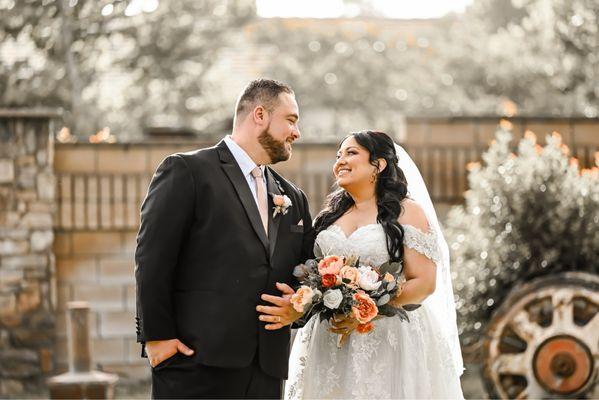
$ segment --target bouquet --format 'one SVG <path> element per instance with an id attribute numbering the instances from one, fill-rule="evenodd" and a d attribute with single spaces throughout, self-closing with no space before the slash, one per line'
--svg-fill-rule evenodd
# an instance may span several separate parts
<path id="1" fill-rule="evenodd" d="M 395 263 L 388 262 L 376 268 L 360 263 L 359 257 L 344 257 L 336 255 L 330 255 L 322 258 L 310 259 L 294 268 L 294 274 L 302 285 L 291 298 L 291 303 L 295 310 L 304 314 L 302 318 L 304 322 L 310 319 L 313 315 L 318 314 L 321 321 L 335 322 L 340 318 L 354 318 L 358 323 L 356 330 L 360 333 L 366 333 L 374 329 L 373 321 L 383 316 L 398 316 L 401 320 L 409 321 L 406 310 L 389 304 L 390 300 L 396 296 L 401 286 L 401 263 Z"/>

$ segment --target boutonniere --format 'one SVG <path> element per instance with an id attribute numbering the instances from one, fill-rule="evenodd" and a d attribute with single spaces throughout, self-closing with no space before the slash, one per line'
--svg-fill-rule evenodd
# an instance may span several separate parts
<path id="1" fill-rule="evenodd" d="M 273 194 L 272 196 L 274 205 L 273 210 L 273 219 L 279 214 L 285 215 L 288 211 L 289 207 L 291 207 L 292 203 L 290 199 L 287 195 L 277 195 Z"/>

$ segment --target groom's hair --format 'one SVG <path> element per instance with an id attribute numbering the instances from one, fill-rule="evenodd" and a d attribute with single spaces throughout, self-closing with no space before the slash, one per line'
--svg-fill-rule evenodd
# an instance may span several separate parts
<path id="1" fill-rule="evenodd" d="M 267 111 L 271 112 L 276 106 L 278 102 L 278 98 L 279 94 L 285 92 L 293 95 L 294 93 L 292 89 L 287 85 L 281 82 L 275 80 L 262 78 L 253 80 L 246 86 L 237 101 L 235 116 L 236 118 L 252 110 L 257 106 L 262 105 Z"/>

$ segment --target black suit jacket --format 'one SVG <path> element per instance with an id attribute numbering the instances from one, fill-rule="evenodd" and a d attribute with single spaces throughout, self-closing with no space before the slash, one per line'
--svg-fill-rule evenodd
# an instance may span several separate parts
<path id="1" fill-rule="evenodd" d="M 261 293 L 280 295 L 274 284 L 281 281 L 296 287 L 297 282 L 292 274 L 294 266 L 312 256 L 314 236 L 308 204 L 304 193 L 270 169 L 266 167 L 267 189 L 269 194 L 286 194 L 293 202 L 287 214 L 273 217 L 272 196 L 269 195 L 269 236 L 265 234 L 254 198 L 238 165 L 225 143 L 221 141 L 216 147 L 168 156 L 161 164 L 154 175 L 141 209 L 141 223 L 135 252 L 137 293 L 137 338 L 139 342 L 177 338 L 195 350 L 194 361 L 203 365 L 238 369 L 252 363 L 257 351 L 261 369 L 271 376 L 282 378 L 287 376 L 290 331 L 288 327 L 274 331 L 267 331 L 254 308 L 263 303 L 260 298 Z"/>

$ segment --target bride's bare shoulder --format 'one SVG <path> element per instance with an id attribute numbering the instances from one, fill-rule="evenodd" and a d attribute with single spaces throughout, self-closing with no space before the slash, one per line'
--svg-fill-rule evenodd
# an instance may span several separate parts
<path id="1" fill-rule="evenodd" d="M 411 199 L 407 198 L 402 201 L 402 211 L 398 219 L 398 222 L 403 225 L 410 225 L 424 232 L 429 232 L 429 224 L 427 218 L 421 205 Z"/>

